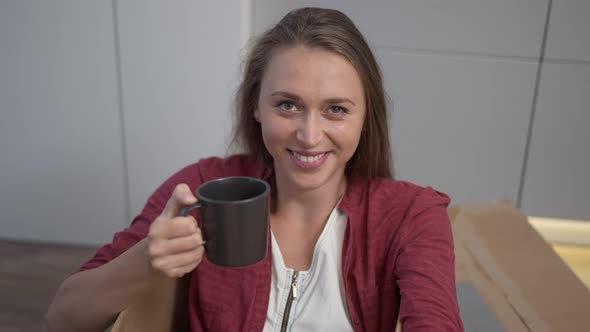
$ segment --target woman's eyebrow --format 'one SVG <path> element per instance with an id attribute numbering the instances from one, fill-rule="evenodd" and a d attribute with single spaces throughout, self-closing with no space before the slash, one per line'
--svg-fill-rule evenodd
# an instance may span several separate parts
<path id="1" fill-rule="evenodd" d="M 280 96 L 298 101 L 302 99 L 298 96 L 294 94 L 288 92 L 282 91 L 276 91 L 272 93 L 271 96 Z"/>
<path id="2" fill-rule="evenodd" d="M 325 103 L 330 104 L 335 104 L 348 103 L 354 106 L 356 106 L 356 104 L 351 100 L 347 98 L 329 98 L 324 101 Z M 296 101 L 300 101 L 301 99 L 298 95 L 291 93 L 283 91 L 276 91 L 271 94 L 271 96 L 280 96 L 291 99 Z"/>
<path id="3" fill-rule="evenodd" d="M 352 100 L 345 98 L 329 98 L 331 99 L 327 99 L 325 102 L 329 104 L 337 104 L 348 103 L 354 105 L 352 106 L 356 106 L 356 105 Z"/>

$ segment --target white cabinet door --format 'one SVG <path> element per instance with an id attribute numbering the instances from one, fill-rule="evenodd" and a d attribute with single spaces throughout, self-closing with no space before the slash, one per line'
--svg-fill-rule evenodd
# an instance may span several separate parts
<path id="1" fill-rule="evenodd" d="M 132 215 L 139 213 L 148 197 L 165 179 L 181 168 L 203 157 L 225 154 L 231 123 L 231 107 L 239 76 L 240 50 L 240 2 L 176 1 L 133 0 L 117 2 L 118 23 L 123 89 L 123 104 L 131 206 Z"/>
<path id="2" fill-rule="evenodd" d="M 517 61 L 495 61 L 491 59 L 482 59 L 394 53 L 379 51 L 378 55 L 383 68 L 388 93 L 392 101 L 393 115 L 390 128 L 397 177 L 423 185 L 429 185 L 447 193 L 453 198 L 453 204 L 476 203 L 506 198 L 516 203 L 526 142 L 526 134 L 533 95 L 537 64 Z"/>
<path id="3" fill-rule="evenodd" d="M 124 226 L 126 218 L 123 173 L 114 40 L 113 13 L 110 1 L 28 1 L 14 0 L 0 2 L 0 189 L 0 238 L 93 244 L 109 242 L 113 233 Z"/>
<path id="4" fill-rule="evenodd" d="M 587 17 L 590 12 L 590 1 L 586 0 L 560 0 L 552 2 L 552 7 L 545 54 L 546 58 L 566 60 L 590 61 L 590 22 Z"/>
<path id="5" fill-rule="evenodd" d="M 443 1 L 433 0 L 368 0 L 364 1 L 350 0 L 254 0 L 254 27 L 256 32 L 261 32 L 271 24 L 276 22 L 291 9 L 306 6 L 333 8 L 345 12 L 353 21 L 374 47 L 419 50 L 430 50 L 453 53 L 465 53 L 473 55 L 509 55 L 529 57 L 537 57 L 540 51 L 547 8 L 547 0 L 497 0 L 493 1 L 479 0 L 447 0 Z"/>
<path id="6" fill-rule="evenodd" d="M 522 207 L 527 214 L 536 216 L 565 218 L 581 220 L 590 220 L 590 129 L 590 65 L 566 64 L 545 64 L 542 73 L 531 142 L 523 196 Z"/>
<path id="7" fill-rule="evenodd" d="M 590 220 L 590 130 L 590 34 L 590 21 L 587 16 L 590 9 L 590 2 L 583 0 L 553 0 L 547 37 L 545 57 L 540 82 L 522 199 L 522 208 L 530 215 L 581 220 Z"/>

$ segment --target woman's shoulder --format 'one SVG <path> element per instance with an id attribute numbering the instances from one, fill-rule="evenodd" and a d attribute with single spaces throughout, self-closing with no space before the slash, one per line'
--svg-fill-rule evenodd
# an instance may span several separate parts
<path id="1" fill-rule="evenodd" d="M 397 205 L 397 208 L 404 206 L 416 213 L 427 208 L 440 205 L 447 207 L 451 200 L 448 195 L 429 186 L 422 186 L 409 181 L 397 180 L 386 178 L 373 178 L 375 179 L 365 180 L 366 187 L 365 196 L 366 200 L 373 206 L 393 207 Z"/>
<path id="2" fill-rule="evenodd" d="M 197 175 L 203 183 L 204 182 L 222 177 L 233 176 L 242 176 L 263 177 L 266 168 L 260 159 L 244 154 L 234 154 L 232 155 L 222 157 L 218 156 L 214 156 L 203 158 L 181 169 L 177 174 L 181 177 L 191 177 Z"/>

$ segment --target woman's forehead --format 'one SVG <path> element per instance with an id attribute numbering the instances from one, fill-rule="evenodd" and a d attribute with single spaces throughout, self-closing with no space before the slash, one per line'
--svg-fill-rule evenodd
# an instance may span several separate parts
<path id="1" fill-rule="evenodd" d="M 275 91 L 284 91 L 299 95 L 325 95 L 334 98 L 343 94 L 360 102 L 364 96 L 361 78 L 352 64 L 344 57 L 337 53 L 318 48 L 313 48 L 302 46 L 295 47 L 284 48 L 275 52 L 267 67 L 262 80 L 262 93 L 271 94 Z"/>

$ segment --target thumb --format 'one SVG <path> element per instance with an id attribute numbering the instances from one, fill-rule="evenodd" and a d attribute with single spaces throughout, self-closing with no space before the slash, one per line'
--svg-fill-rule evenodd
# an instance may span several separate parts
<path id="1" fill-rule="evenodd" d="M 178 216 L 182 208 L 188 205 L 195 204 L 197 200 L 191 191 L 188 185 L 184 183 L 177 185 L 174 190 L 165 207 L 162 213 L 162 215 L 172 219 Z"/>

